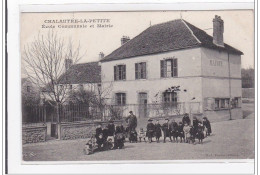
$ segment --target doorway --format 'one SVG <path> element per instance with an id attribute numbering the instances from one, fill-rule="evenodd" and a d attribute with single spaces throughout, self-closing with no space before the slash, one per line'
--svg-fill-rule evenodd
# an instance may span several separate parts
<path id="1" fill-rule="evenodd" d="M 140 93 L 139 94 L 139 116 L 140 118 L 144 118 L 147 117 L 147 93 L 142 92 Z"/>

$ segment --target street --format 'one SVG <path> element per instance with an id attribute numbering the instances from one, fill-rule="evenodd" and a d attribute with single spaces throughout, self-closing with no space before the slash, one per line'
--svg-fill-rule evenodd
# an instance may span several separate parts
<path id="1" fill-rule="evenodd" d="M 83 152 L 84 145 L 86 144 L 87 139 L 73 140 L 60 140 L 62 141 L 53 140 L 43 143 L 36 143 L 23 145 L 23 157 L 24 161 L 82 161 L 86 160 L 91 161 L 98 160 L 102 161 L 109 160 L 115 161 L 116 160 L 167 160 L 200 159 L 254 159 L 254 112 L 244 119 L 239 119 L 235 120 L 212 123 L 212 135 L 204 139 L 203 144 L 199 144 L 197 139 L 195 145 L 186 143 L 173 143 L 169 142 L 163 143 L 162 138 L 160 143 L 153 142 L 151 143 L 132 143 L 126 142 L 124 149 L 99 152 L 97 152 L 91 155 L 84 155 Z"/>

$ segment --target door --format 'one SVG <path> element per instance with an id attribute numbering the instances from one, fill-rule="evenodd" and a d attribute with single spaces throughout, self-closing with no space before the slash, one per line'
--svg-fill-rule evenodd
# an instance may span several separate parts
<path id="1" fill-rule="evenodd" d="M 143 117 L 148 117 L 147 114 L 147 93 L 139 93 L 139 117 L 145 118 Z"/>

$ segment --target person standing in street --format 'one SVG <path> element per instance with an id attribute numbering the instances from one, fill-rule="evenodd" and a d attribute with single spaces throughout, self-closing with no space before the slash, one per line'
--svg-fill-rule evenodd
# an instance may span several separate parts
<path id="1" fill-rule="evenodd" d="M 151 122 L 154 120 L 150 119 L 148 121 L 147 128 L 147 132 L 146 132 L 148 139 L 149 143 L 153 142 L 152 141 L 152 138 L 154 134 L 154 128 L 155 130 L 154 126 L 155 127 L 153 123 Z"/>
<path id="2" fill-rule="evenodd" d="M 129 132 L 134 131 L 136 130 L 137 124 L 137 118 L 133 113 L 132 111 L 129 112 L 130 114 L 126 119 L 127 124 L 128 122 Z"/>
<path id="3" fill-rule="evenodd" d="M 155 135 L 157 143 L 159 143 L 159 140 L 162 134 L 161 133 L 161 126 L 158 119 L 157 121 L 156 119 L 156 124 L 154 125 L 155 131 Z"/>
<path id="4" fill-rule="evenodd" d="M 166 141 L 165 142 L 167 136 L 168 138 L 169 136 L 171 143 L 172 141 L 170 131 L 169 120 L 167 117 L 165 120 L 165 122 L 162 126 L 163 133 L 164 137 L 164 144 Z"/>

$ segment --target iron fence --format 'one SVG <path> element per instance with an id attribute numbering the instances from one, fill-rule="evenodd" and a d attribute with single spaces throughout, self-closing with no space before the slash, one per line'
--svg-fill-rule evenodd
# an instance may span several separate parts
<path id="1" fill-rule="evenodd" d="M 107 105 L 104 107 L 103 114 L 104 118 L 107 118 L 112 117 L 116 119 L 120 119 L 129 115 L 129 111 L 133 111 L 134 114 L 138 117 L 166 117 L 178 115 L 181 115 L 185 113 L 194 114 L 198 114 L 202 113 L 202 107 L 200 102 L 192 102 L 188 103 L 182 102 L 178 102 L 180 103 L 168 103 L 148 104 L 137 104 L 117 105 Z"/>
<path id="2" fill-rule="evenodd" d="M 55 106 L 47 105 L 23 106 L 22 116 L 23 116 L 23 126 L 38 125 L 42 125 L 48 122 L 56 123 L 57 122 L 75 122 L 100 120 L 104 121 L 112 118 L 117 119 L 121 119 L 129 115 L 129 111 L 133 111 L 134 114 L 138 117 L 167 117 L 177 115 L 181 115 L 185 113 L 189 113 L 196 114 L 201 113 L 201 103 L 197 102 L 190 103 L 171 103 L 149 104 L 139 104 L 117 105 L 93 106 L 86 104 L 71 104 Z"/>
<path id="3" fill-rule="evenodd" d="M 46 110 L 45 106 L 33 105 L 22 105 L 22 122 L 23 126 L 41 126 L 45 124 L 46 120 Z"/>

